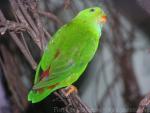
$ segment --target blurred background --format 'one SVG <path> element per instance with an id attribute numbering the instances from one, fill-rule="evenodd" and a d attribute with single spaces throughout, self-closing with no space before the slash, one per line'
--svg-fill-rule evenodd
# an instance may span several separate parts
<path id="1" fill-rule="evenodd" d="M 36 14 L 33 7 L 29 7 L 29 2 L 34 3 L 34 0 L 1 0 L 0 3 L 0 75 L 0 113 L 35 113 L 45 113 L 62 112 L 60 111 L 55 111 L 51 108 L 56 105 L 61 106 L 52 102 L 47 105 L 47 100 L 55 98 L 52 94 L 42 102 L 35 105 L 32 105 L 27 102 L 26 96 L 32 85 L 35 71 L 34 70 L 36 63 L 38 63 L 42 53 L 41 51 L 45 46 L 48 40 L 50 40 L 50 35 L 52 35 L 63 25 L 68 22 L 81 10 L 89 7 L 96 6 L 101 7 L 106 12 L 108 20 L 105 26 L 100 40 L 100 44 L 94 59 L 91 61 L 86 70 L 79 80 L 74 84 L 79 90 L 79 95 L 85 104 L 90 107 L 91 111 L 95 113 L 135 113 L 141 100 L 150 92 L 150 6 L 150 0 L 49 0 L 37 1 L 40 17 L 41 24 L 45 27 L 41 29 L 46 33 L 42 35 L 47 38 L 39 40 L 43 40 L 41 47 L 32 37 L 32 33 L 25 30 L 22 26 L 16 25 L 18 29 L 21 29 L 21 32 L 15 29 L 15 33 L 13 33 L 14 24 L 9 28 L 5 26 L 11 24 L 7 21 L 22 23 L 21 24 L 27 20 L 36 33 L 31 20 L 36 23 L 40 22 L 36 19 Z M 50 14 L 46 17 L 43 11 L 47 11 Z M 29 16 L 24 16 L 27 12 Z M 28 19 L 31 15 L 32 19 Z M 49 33 L 45 32 L 46 29 Z"/>

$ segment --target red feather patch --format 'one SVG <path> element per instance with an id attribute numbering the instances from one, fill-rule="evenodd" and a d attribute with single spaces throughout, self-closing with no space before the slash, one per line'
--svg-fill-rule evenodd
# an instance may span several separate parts
<path id="1" fill-rule="evenodd" d="M 41 73 L 41 79 L 48 77 L 50 72 L 50 66 L 49 68 Z"/>
<path id="2" fill-rule="evenodd" d="M 48 85 L 48 89 L 52 89 L 58 85 L 60 83 L 56 83 L 56 84 L 49 86 Z"/>
<path id="3" fill-rule="evenodd" d="M 41 93 L 45 90 L 43 88 L 39 88 L 38 90 L 37 88 L 37 92 Z"/>

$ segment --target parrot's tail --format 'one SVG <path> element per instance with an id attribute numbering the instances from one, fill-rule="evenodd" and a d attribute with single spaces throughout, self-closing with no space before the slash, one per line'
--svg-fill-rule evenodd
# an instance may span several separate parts
<path id="1" fill-rule="evenodd" d="M 28 101 L 32 101 L 30 102 L 35 103 L 39 102 L 45 98 L 49 95 L 54 91 L 57 89 L 53 88 L 55 89 L 50 89 L 47 88 L 43 89 L 41 91 L 37 91 L 31 90 L 28 95 Z"/>

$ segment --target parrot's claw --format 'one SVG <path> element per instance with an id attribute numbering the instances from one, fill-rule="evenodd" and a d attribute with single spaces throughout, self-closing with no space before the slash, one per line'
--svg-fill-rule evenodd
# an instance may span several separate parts
<path id="1" fill-rule="evenodd" d="M 75 92 L 76 94 L 78 90 L 77 89 L 75 86 L 71 85 L 72 86 L 68 86 L 66 89 L 66 93 L 64 94 L 66 97 Z"/>

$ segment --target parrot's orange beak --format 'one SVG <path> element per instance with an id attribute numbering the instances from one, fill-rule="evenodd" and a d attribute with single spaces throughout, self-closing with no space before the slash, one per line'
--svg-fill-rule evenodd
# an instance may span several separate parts
<path id="1" fill-rule="evenodd" d="M 102 23 L 106 23 L 107 19 L 107 15 L 106 17 L 105 15 L 101 17 L 100 22 Z"/>

